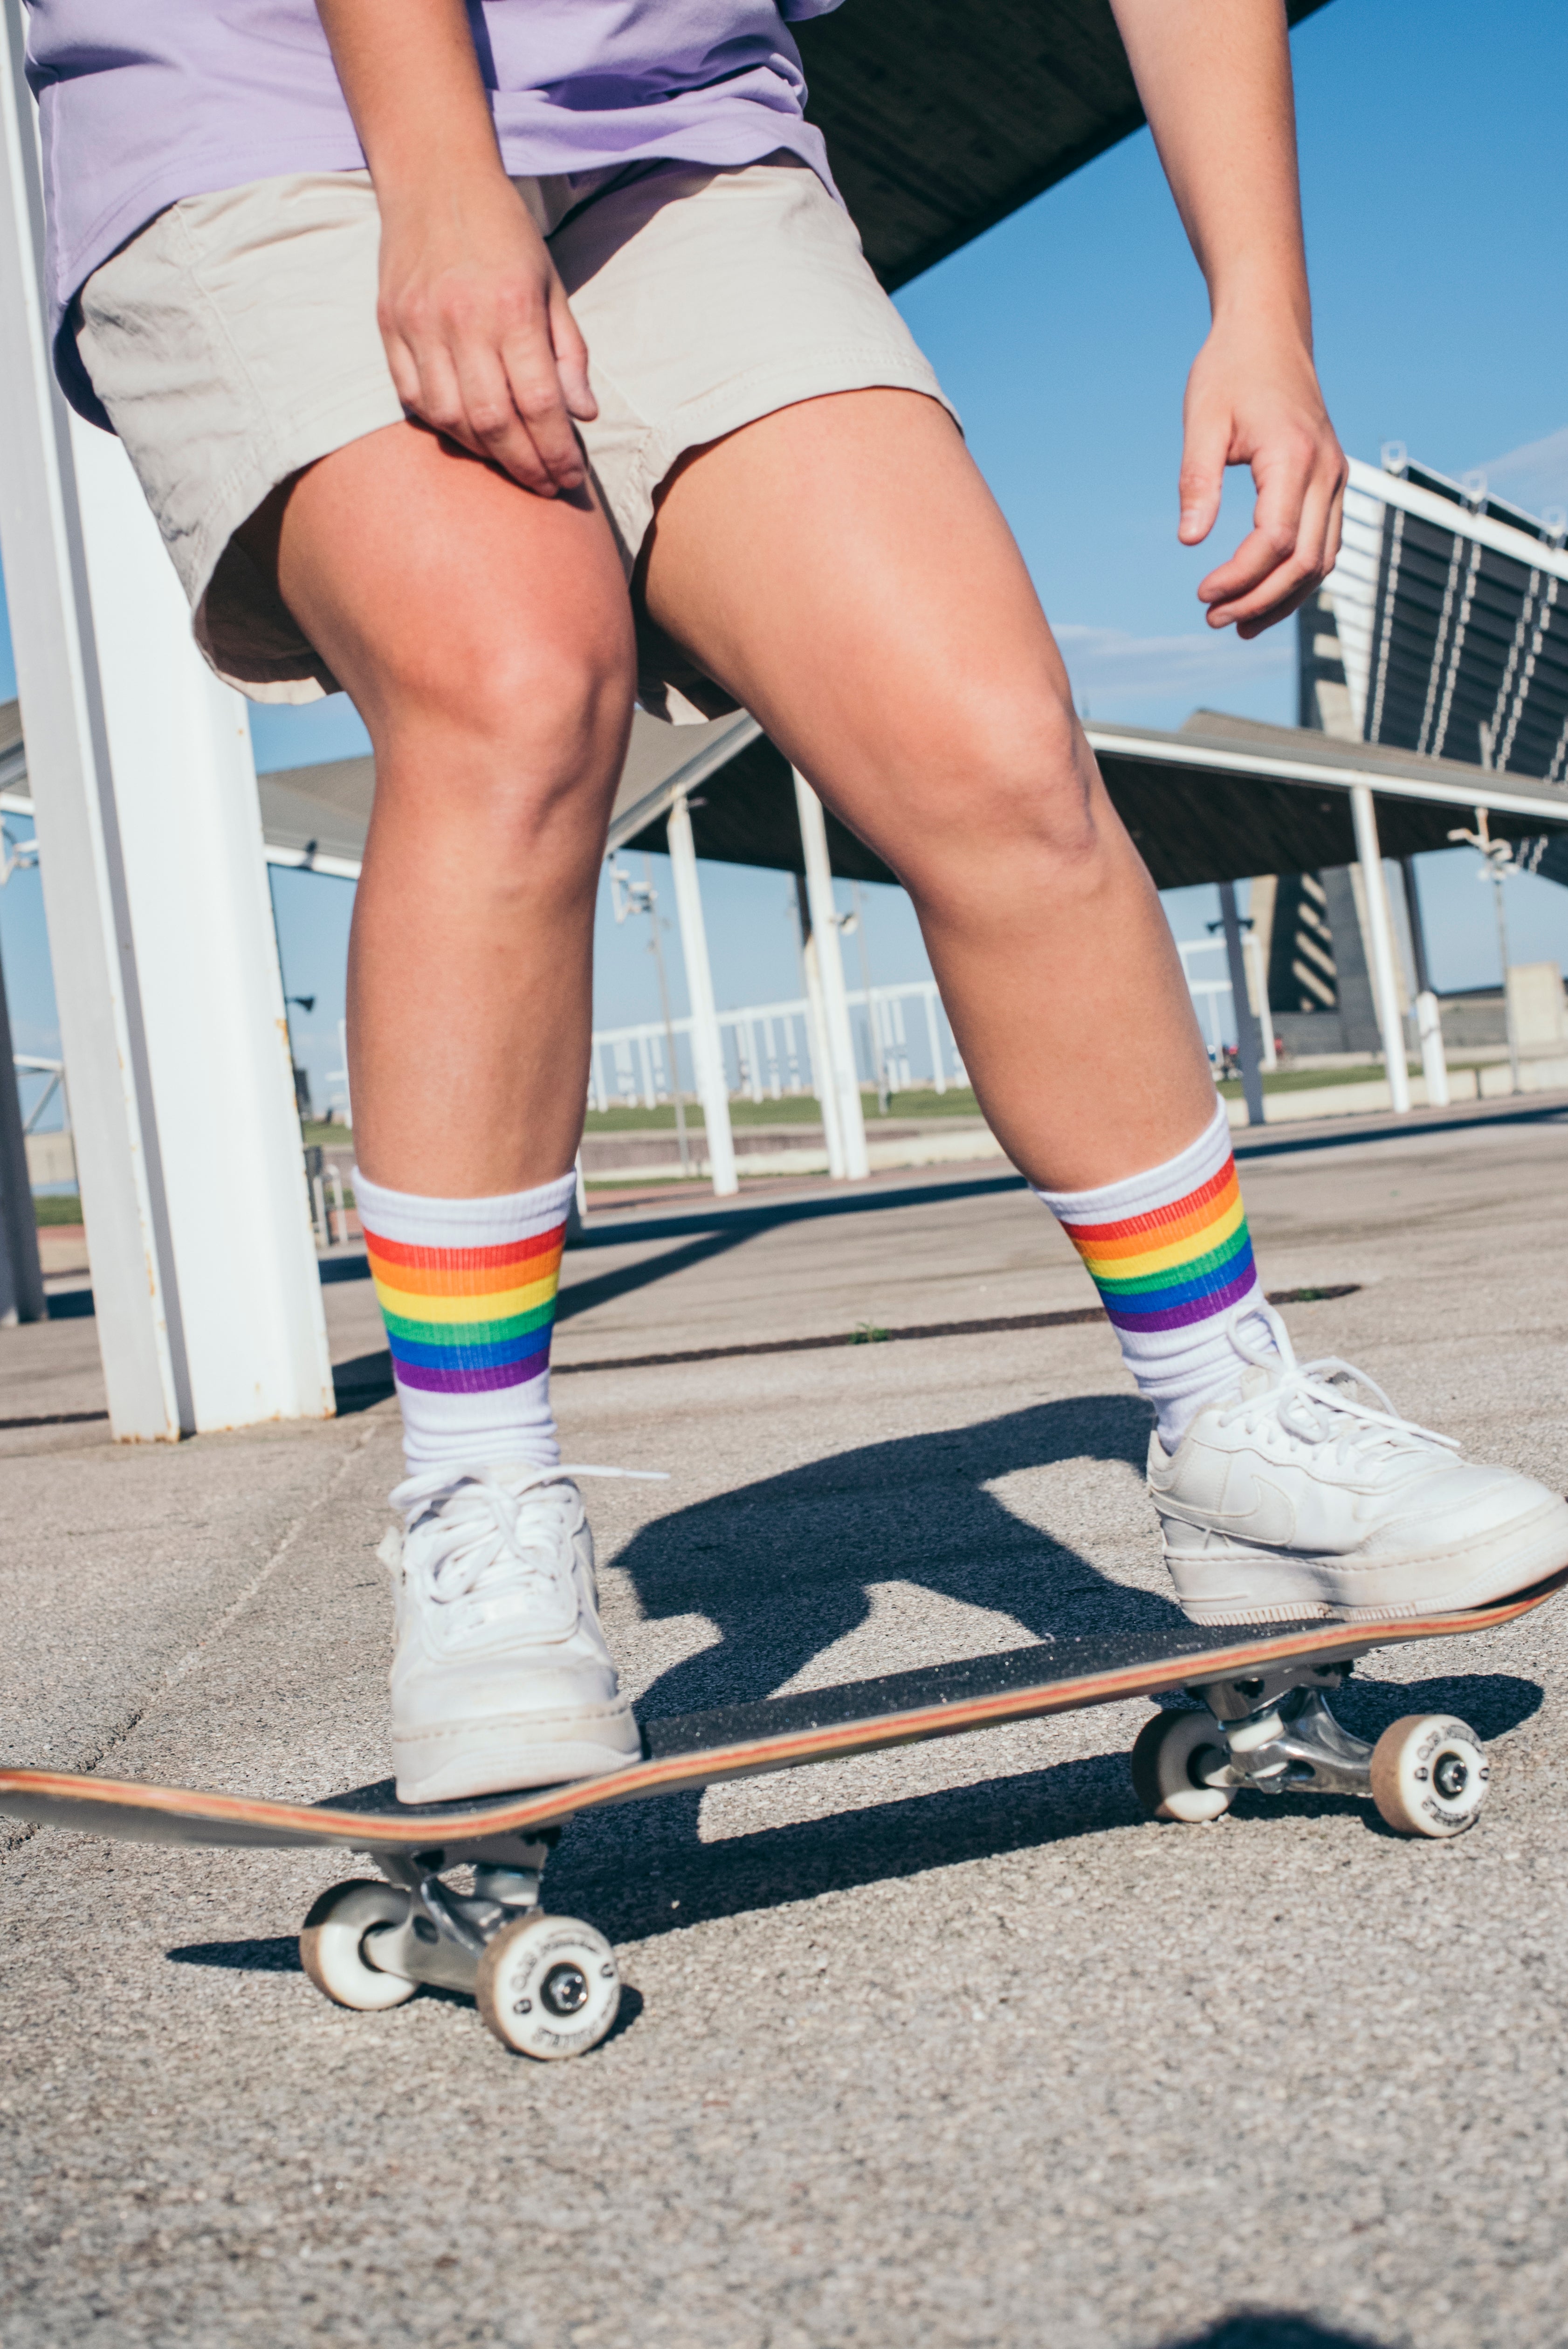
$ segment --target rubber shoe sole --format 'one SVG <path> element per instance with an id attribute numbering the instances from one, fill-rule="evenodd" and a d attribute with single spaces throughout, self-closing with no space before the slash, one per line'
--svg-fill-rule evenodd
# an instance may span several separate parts
<path id="1" fill-rule="evenodd" d="M 642 1756 L 642 1740 L 629 1704 L 624 1702 L 596 1709 L 579 1708 L 553 1716 L 535 1713 L 451 1724 L 449 1728 L 424 1728 L 415 1735 L 394 1738 L 397 1800 L 413 1806 L 443 1803 L 480 1795 L 528 1791 L 604 1775 L 625 1767 Z"/>
<path id="2" fill-rule="evenodd" d="M 1489 1543 L 1380 1565 L 1363 1565 L 1340 1557 L 1310 1559 L 1264 1552 L 1164 1555 L 1182 1612 L 1193 1624 L 1208 1626 L 1326 1619 L 1356 1624 L 1397 1621 L 1487 1605 L 1528 1588 L 1568 1563 L 1568 1502 L 1553 1498 Z"/>

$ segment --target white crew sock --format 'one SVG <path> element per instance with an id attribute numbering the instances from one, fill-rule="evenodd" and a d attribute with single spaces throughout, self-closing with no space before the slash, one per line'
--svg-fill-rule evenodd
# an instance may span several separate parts
<path id="1" fill-rule="evenodd" d="M 410 1475 L 438 1466 L 471 1467 L 508 1461 L 552 1467 L 561 1459 L 549 1390 L 549 1352 L 565 1224 L 575 1192 L 574 1172 L 532 1190 L 497 1197 L 447 1200 L 402 1194 L 371 1183 L 356 1170 L 355 1195 L 388 1337 L 403 1420 L 405 1457 Z"/>
<path id="2" fill-rule="evenodd" d="M 1237 1307 L 1263 1302 L 1236 1174 L 1224 1103 L 1219 1102 L 1210 1124 L 1197 1141 L 1165 1164 L 1092 1191 L 1037 1194 L 1059 1219 L 1094 1278 L 1140 1392 L 1156 1406 L 1161 1442 L 1172 1453 L 1202 1405 L 1236 1386 L 1244 1367 L 1228 1335 L 1227 1324 Z M 1255 1316 L 1246 1324 L 1246 1340 L 1261 1352 L 1275 1350 L 1266 1322 Z"/>

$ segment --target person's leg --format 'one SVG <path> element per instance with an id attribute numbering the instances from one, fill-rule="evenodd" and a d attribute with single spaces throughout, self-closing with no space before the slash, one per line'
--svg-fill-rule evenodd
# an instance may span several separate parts
<path id="1" fill-rule="evenodd" d="M 1173 1444 L 1202 1394 L 1233 1381 L 1238 1368 L 1222 1318 L 1256 1288 L 1225 1127 L 1169 927 L 1146 869 L 1110 804 L 1074 711 L 1065 669 L 1016 545 L 950 418 L 934 402 L 906 392 L 863 390 L 787 408 L 688 460 L 665 490 L 645 566 L 649 615 L 743 701 L 840 816 L 883 857 L 911 892 L 962 1054 L 995 1133 L 1063 1220 L 1104 1288 L 1129 1360 Z M 1105 1238 L 1108 1226 L 1160 1217 L 1161 1263 L 1133 1269 L 1154 1290 L 1121 1295 L 1127 1239 Z"/>
<path id="2" fill-rule="evenodd" d="M 364 716 L 376 752 L 376 796 L 350 944 L 349 1045 L 361 1213 L 397 1372 L 409 1477 L 394 1496 L 407 1518 L 388 1556 L 399 1591 L 393 1734 L 403 1798 L 427 1801 L 576 1775 L 623 1762 L 636 1738 L 594 1617 L 591 1546 L 576 1486 L 562 1475 L 548 1394 L 548 1349 L 558 1268 L 586 1089 L 596 875 L 629 727 L 634 667 L 629 600 L 610 530 L 590 499 L 544 501 L 421 429 L 403 424 L 356 440 L 287 483 L 242 533 L 252 557 L 273 570 L 284 602 Z"/>
<path id="3" fill-rule="evenodd" d="M 376 795 L 350 945 L 349 1043 L 357 1160 L 373 1182 L 414 1193 L 468 1197 L 515 1192 L 560 1177 L 575 1158 L 588 1077 L 593 907 L 603 838 L 629 729 L 635 665 L 628 597 L 610 530 L 588 499 L 539 499 L 433 434 L 408 424 L 363 437 L 315 465 L 285 487 L 242 533 L 248 549 L 274 566 L 284 601 L 359 709 L 375 746 Z"/>
<path id="4" fill-rule="evenodd" d="M 993 1130 L 1066 1226 L 1102 1292 L 1130 1367 L 1160 1413 L 1150 1473 L 1180 1597 L 1198 1620 L 1328 1613 L 1375 1619 L 1421 1605 L 1463 1606 L 1521 1586 L 1568 1557 L 1568 1507 L 1527 1478 L 1457 1464 L 1449 1449 L 1295 1366 L 1282 1326 L 1259 1292 L 1228 1138 L 1169 930 L 1147 872 L 1109 803 L 1072 707 L 1067 677 L 1016 548 L 950 419 L 934 402 L 906 391 L 864 389 L 783 409 L 691 455 L 667 483 L 643 571 L 649 616 L 752 712 L 837 814 L 883 857 L 912 895 L 960 1048 Z"/>

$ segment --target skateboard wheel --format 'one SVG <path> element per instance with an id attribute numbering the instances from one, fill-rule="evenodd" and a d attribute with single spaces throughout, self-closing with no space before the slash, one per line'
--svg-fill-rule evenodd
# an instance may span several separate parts
<path id="1" fill-rule="evenodd" d="M 1142 1807 L 1152 1818 L 1198 1824 L 1222 1816 L 1233 1801 L 1233 1789 L 1204 1785 L 1194 1776 L 1192 1764 L 1205 1751 L 1220 1763 L 1226 1759 L 1222 1742 L 1208 1712 L 1161 1711 L 1143 1725 L 1133 1745 L 1130 1763 L 1134 1790 Z"/>
<path id="2" fill-rule="evenodd" d="M 586 2052 L 604 2037 L 614 2022 L 622 1992 L 618 1970 L 611 1945 L 592 1927 L 574 1920 L 533 1914 L 503 1927 L 490 1940 L 479 1963 L 474 1997 L 487 2026 L 507 2047 L 542 2060 L 557 2060 Z"/>
<path id="3" fill-rule="evenodd" d="M 310 1909 L 300 1939 L 301 1963 L 308 1978 L 328 1999 L 348 2009 L 366 2012 L 385 2010 L 405 2002 L 415 1995 L 418 1983 L 370 1965 L 363 1951 L 364 1938 L 374 1926 L 400 1923 L 407 1914 L 408 1896 L 391 1885 L 375 1880 L 350 1880 L 327 1890 Z"/>
<path id="4" fill-rule="evenodd" d="M 1370 1765 L 1372 1798 L 1386 1823 L 1398 1833 L 1438 1838 L 1453 1837 L 1471 1826 L 1487 1793 L 1490 1772 L 1486 1753 L 1475 1732 L 1454 1717 L 1435 1714 L 1401 1717 L 1387 1729 L 1375 1745 Z"/>

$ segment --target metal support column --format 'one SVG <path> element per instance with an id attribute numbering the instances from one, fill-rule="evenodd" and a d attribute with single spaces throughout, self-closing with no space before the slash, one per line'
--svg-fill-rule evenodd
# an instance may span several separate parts
<path id="1" fill-rule="evenodd" d="M 0 968 L 0 1327 L 44 1319 L 47 1309 L 41 1272 L 36 1219 L 16 1080 L 3 968 Z"/>
<path id="2" fill-rule="evenodd" d="M 1373 989 L 1393 1109 L 1398 1114 L 1409 1112 L 1411 1101 L 1393 948 L 1393 934 L 1377 825 L 1373 792 L 1370 785 L 1357 783 L 1350 791 L 1357 856 L 1363 876 Z"/>
<path id="3" fill-rule="evenodd" d="M 1265 1115 L 1260 1061 L 1258 1024 L 1252 1009 L 1234 883 L 1227 881 L 1219 885 L 1222 927 L 1238 1042 L 1238 1055 L 1249 1125 L 1263 1126 Z"/>
<path id="4" fill-rule="evenodd" d="M 181 590 L 123 452 L 114 440 L 68 415 L 50 377 L 41 299 L 42 210 L 34 117 L 21 76 L 22 21 L 18 0 L 5 0 L 0 60 L 0 559 L 5 563 L 39 856 L 111 1429 L 117 1438 L 172 1439 L 181 1433 L 333 1412 L 331 1375 L 293 1087 L 248 727 L 240 698 L 216 682 L 194 649 Z"/>
<path id="5" fill-rule="evenodd" d="M 839 1125 L 846 1180 L 866 1179 L 870 1172 L 863 1115 L 843 971 L 841 936 L 833 898 L 831 871 L 822 805 L 804 776 L 793 772 L 804 858 L 807 895 L 820 980 L 825 1047 Z"/>
<path id="6" fill-rule="evenodd" d="M 692 825 L 685 794 L 677 794 L 668 811 L 666 831 L 692 1026 L 691 1036 L 696 1084 L 705 1116 L 707 1154 L 715 1195 L 734 1196 L 738 1188 L 726 1076 L 701 903 Z"/>
<path id="7" fill-rule="evenodd" d="M 814 934 L 807 883 L 803 874 L 795 876 L 811 1080 L 821 1112 L 830 1179 L 842 1180 L 847 1170 L 828 1042 L 820 959 Z"/>
<path id="8" fill-rule="evenodd" d="M 1418 883 L 1414 856 L 1405 856 L 1400 863 L 1417 988 L 1415 1002 L 1418 1031 L 1429 1106 L 1449 1106 L 1450 1095 L 1439 1000 L 1431 983 Z"/>

